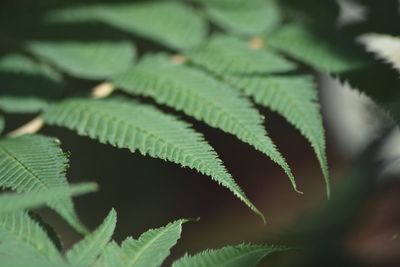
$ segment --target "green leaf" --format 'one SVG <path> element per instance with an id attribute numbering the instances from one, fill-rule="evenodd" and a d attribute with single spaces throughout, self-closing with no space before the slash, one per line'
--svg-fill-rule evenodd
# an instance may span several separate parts
<path id="1" fill-rule="evenodd" d="M 158 42 L 174 49 L 184 49 L 196 46 L 201 43 L 206 36 L 207 32 L 207 24 L 203 17 L 199 15 L 191 8 L 185 4 L 177 1 L 159 1 L 155 2 L 131 3 L 118 3 L 97 5 L 83 6 L 73 8 L 57 10 L 49 14 L 49 19 L 53 21 L 73 22 L 82 21 L 97 21 L 102 22 L 131 33 L 143 36 L 147 38 Z"/>
<path id="2" fill-rule="evenodd" d="M 104 42 L 106 41 L 90 42 L 74 41 L 54 42 L 32 41 L 27 44 L 26 48 L 38 57 L 48 61 L 66 73 L 73 76 L 86 79 L 102 79 L 110 77 L 124 70 L 133 64 L 136 52 L 134 47 L 130 42 L 124 41 Z"/>
<path id="3" fill-rule="evenodd" d="M 122 257 L 122 253 L 121 249 L 118 245 L 118 244 L 113 241 L 111 241 L 106 247 L 99 257 L 94 266 L 99 267 L 126 267 Z"/>
<path id="4" fill-rule="evenodd" d="M 65 199 L 69 197 L 84 194 L 95 191 L 97 188 L 96 184 L 90 183 L 86 183 L 79 185 L 73 185 L 69 187 L 53 188 L 44 191 L 38 192 L 31 192 L 22 194 L 16 193 L 6 193 L 0 194 L 0 214 L 18 211 L 19 210 L 36 208 L 45 204 Z"/>
<path id="5" fill-rule="evenodd" d="M 245 267 L 254 267 L 266 256 L 272 253 L 277 252 L 281 252 L 289 250 L 287 247 L 273 246 L 251 245 L 245 244 L 241 244 L 242 245 L 224 247 L 224 248 L 217 250 L 208 250 L 192 256 L 185 255 L 184 257 L 173 263 L 172 267 Z"/>
<path id="6" fill-rule="evenodd" d="M 116 224 L 117 218 L 116 212 L 112 209 L 103 222 L 93 233 L 89 234 L 82 240 L 76 244 L 66 253 L 66 257 L 69 262 L 76 265 L 89 266 L 94 263 L 97 258 L 107 245 L 113 235 Z"/>
<path id="7" fill-rule="evenodd" d="M 245 42 L 231 36 L 215 35 L 207 43 L 195 49 L 186 52 L 185 54 L 193 64 L 197 65 L 217 74 L 256 74 L 276 72 L 283 72 L 293 70 L 296 66 L 282 57 L 270 51 L 258 49 L 251 49 Z"/>
<path id="8" fill-rule="evenodd" d="M 269 46 L 311 66 L 320 71 L 330 73 L 337 73 L 349 71 L 357 68 L 361 66 L 361 62 L 353 59 L 352 55 L 348 55 L 340 46 L 335 44 L 324 38 L 320 37 L 305 27 L 298 25 L 290 24 L 285 26 L 284 26 L 274 34 L 266 37 L 267 48 Z"/>
<path id="9" fill-rule="evenodd" d="M 312 146 L 319 161 L 326 183 L 326 188 L 328 196 L 330 195 L 329 171 L 326 156 L 325 137 L 323 124 L 320 109 L 316 87 L 311 76 L 302 76 L 276 76 L 254 77 L 244 77 L 226 76 L 225 79 L 237 88 L 241 90 L 244 94 L 253 98 L 255 102 L 277 112 L 285 118 L 292 124 L 305 136 Z"/>
<path id="10" fill-rule="evenodd" d="M 59 146 L 59 142 L 55 139 L 38 135 L 24 136 L 0 140 L 0 186 L 10 188 L 19 192 L 41 192 L 55 188 L 66 188 L 68 184 L 65 175 L 66 167 L 68 162 L 66 157 Z M 49 202 L 48 205 L 57 212 L 72 226 L 77 230 L 84 233 L 86 230 L 79 220 L 73 206 L 72 200 L 68 197 L 61 200 Z"/>
<path id="11" fill-rule="evenodd" d="M 57 249 L 42 228 L 33 220 L 29 216 L 26 212 L 16 212 L 14 213 L 2 214 L 0 217 L 0 258 L 7 251 L 4 251 L 7 247 L 2 246 L 3 243 L 13 242 L 17 244 L 21 244 L 27 246 L 42 257 L 55 263 L 59 263 L 63 261 L 61 256 Z M 16 253 L 15 249 L 8 252 L 11 254 Z"/>
<path id="12" fill-rule="evenodd" d="M 176 244 L 181 235 L 182 225 L 187 220 L 178 220 L 161 228 L 150 230 L 140 236 L 138 240 L 135 240 L 131 238 L 126 239 L 121 245 L 124 259 L 125 257 L 125 266 L 130 267 L 159 267 L 165 259 L 170 253 L 170 249 Z"/>
<path id="13" fill-rule="evenodd" d="M 21 113 L 36 112 L 45 109 L 50 101 L 57 99 L 63 93 L 63 85 L 62 76 L 53 69 L 46 65 L 35 61 L 27 56 L 20 54 L 8 54 L 0 58 L 0 84 L 1 88 L 0 97 L 0 109 L 6 112 L 17 113 Z"/>
<path id="14" fill-rule="evenodd" d="M 392 36 L 385 34 L 370 33 L 368 34 L 364 34 L 358 38 L 361 43 L 365 46 L 368 51 L 373 53 L 379 58 L 383 60 L 393 66 L 396 70 L 400 72 L 400 37 Z"/>
<path id="15" fill-rule="evenodd" d="M 206 5 L 206 12 L 212 22 L 229 32 L 236 34 L 251 36 L 263 33 L 264 32 L 269 32 L 278 26 L 281 20 L 281 12 L 275 0 L 269 0 L 267 1 L 246 1 L 239 6 L 232 3 L 232 5 L 222 5 L 218 2 L 213 4 Z"/>
<path id="16" fill-rule="evenodd" d="M 263 118 L 247 99 L 243 97 L 229 86 L 217 80 L 203 72 L 186 66 L 173 64 L 169 60 L 165 55 L 154 55 L 145 57 L 137 66 L 116 78 L 113 83 L 124 91 L 130 93 L 153 97 L 159 103 L 168 105 L 210 125 L 236 136 L 241 140 L 251 145 L 269 157 L 283 168 L 290 178 L 296 189 L 295 181 L 290 169 L 285 160 L 276 148 L 263 127 Z"/>
<path id="17" fill-rule="evenodd" d="M 196 170 L 211 177 L 216 181 L 230 190 L 256 213 L 263 216 L 248 199 L 223 166 L 212 147 L 205 142 L 203 136 L 195 131 L 187 124 L 150 106 L 133 101 L 114 99 L 92 100 L 76 99 L 63 102 L 48 109 L 44 117 L 46 123 L 65 127 L 76 130 L 81 135 L 88 136 L 103 143 L 108 143 L 120 148 L 127 148 L 133 152 L 137 150 L 143 154 L 173 162 Z"/>

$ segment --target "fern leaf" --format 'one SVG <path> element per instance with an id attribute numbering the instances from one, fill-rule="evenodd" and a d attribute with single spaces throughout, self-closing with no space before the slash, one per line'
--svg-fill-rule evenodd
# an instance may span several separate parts
<path id="1" fill-rule="evenodd" d="M 2 242 L 0 244 L 0 261 L 2 266 L 13 267 L 23 267 L 27 266 L 32 267 L 55 267 L 53 266 L 62 267 L 73 267 L 68 265 L 61 261 L 57 262 L 52 261 L 48 259 L 33 248 L 27 244 L 19 242 L 13 236 L 0 234 L 1 236 L 0 238 Z"/>
<path id="2" fill-rule="evenodd" d="M 13 242 L 26 245 L 45 258 L 54 262 L 62 262 L 62 258 L 60 254 L 57 249 L 41 227 L 33 220 L 29 216 L 26 212 L 16 212 L 14 213 L 2 214 L 0 217 L 0 244 L 14 241 Z M 1 252 L 1 245 L 0 250 Z"/>
<path id="3" fill-rule="evenodd" d="M 254 267 L 266 256 L 272 253 L 279 252 L 290 250 L 286 247 L 274 246 L 250 245 L 246 244 L 241 244 L 242 245 L 224 247 L 224 248 L 217 250 L 208 250 L 200 253 L 196 255 L 192 256 L 185 255 L 184 257 L 173 263 L 172 267 L 245 267 Z"/>
<path id="4" fill-rule="evenodd" d="M 118 244 L 113 241 L 111 241 L 106 247 L 102 253 L 101 254 L 99 258 L 94 265 L 96 267 L 126 267 L 126 266 L 123 260 L 121 248 L 118 245 Z"/>
<path id="5" fill-rule="evenodd" d="M 80 42 L 76 41 L 62 42 L 41 42 L 35 41 L 27 44 L 25 47 L 35 55 L 48 61 L 66 73 L 76 77 L 87 79 L 101 79 L 110 77 L 122 71 L 132 65 L 135 57 L 135 49 L 131 43 L 125 41 L 105 42 Z"/>
<path id="6" fill-rule="evenodd" d="M 217 74 L 255 74 L 277 72 L 283 72 L 293 70 L 296 66 L 282 57 L 270 51 L 258 49 L 252 49 L 244 42 L 231 36 L 216 35 L 203 45 L 195 49 L 186 52 L 185 54 L 193 64 L 197 65 Z"/>
<path id="7" fill-rule="evenodd" d="M 180 50 L 196 46 L 201 43 L 206 36 L 207 32 L 207 24 L 203 17 L 199 15 L 191 8 L 183 3 L 176 1 L 156 1 L 158 2 L 128 3 L 123 3 L 86 6 L 54 11 L 49 14 L 49 20 L 56 21 L 72 22 L 93 20 L 102 22 L 131 33 L 140 35 L 152 40 L 159 42 L 171 48 Z"/>
<path id="8" fill-rule="evenodd" d="M 103 250 L 107 245 L 113 235 L 116 224 L 117 218 L 116 212 L 112 209 L 105 219 L 103 223 L 92 233 L 87 235 L 83 240 L 76 244 L 66 253 L 66 257 L 69 262 L 76 265 L 89 266 L 94 263 L 97 258 Z"/>
<path id="9" fill-rule="evenodd" d="M 236 136 L 241 140 L 251 145 L 268 156 L 283 168 L 290 178 L 296 189 L 295 181 L 290 169 L 285 160 L 276 148 L 272 141 L 267 135 L 262 125 L 263 121 L 262 117 L 246 98 L 242 97 L 231 88 L 225 84 L 198 70 L 183 66 L 170 63 L 167 57 L 162 55 L 148 56 L 136 67 L 124 74 L 114 80 L 114 84 L 121 88 L 125 92 L 153 97 L 158 103 L 165 104 L 171 107 L 184 112 L 188 115 L 205 122 L 211 126 L 232 134 Z"/>
<path id="10" fill-rule="evenodd" d="M 244 2 L 239 6 L 233 2 L 231 5 L 222 5 L 218 2 L 213 4 L 206 5 L 206 12 L 211 21 L 220 27 L 231 33 L 250 36 L 272 31 L 278 25 L 281 20 L 281 15 L 279 7 L 274 0 L 269 0 L 267 1 L 248 1 Z"/>
<path id="11" fill-rule="evenodd" d="M 47 203 L 51 202 L 55 202 L 64 199 L 68 197 L 75 196 L 95 191 L 97 188 L 96 184 L 85 183 L 87 184 L 75 185 L 71 186 L 68 188 L 52 188 L 45 191 L 39 192 L 33 192 L 21 194 L 13 193 L 5 193 L 0 195 L 0 214 L 18 211 L 18 210 L 29 209 L 41 206 Z"/>
<path id="12" fill-rule="evenodd" d="M 311 66 L 318 70 L 329 73 L 337 73 L 349 71 L 357 68 L 362 64 L 359 60 L 355 60 L 350 56 L 344 55 L 344 50 L 340 50 L 335 44 L 331 43 L 323 38 L 319 38 L 312 32 L 308 29 L 299 25 L 290 24 L 285 26 L 284 26 L 274 34 L 266 38 L 267 45 Z"/>
<path id="13" fill-rule="evenodd" d="M 133 152 L 137 150 L 143 154 L 162 159 L 195 169 L 201 173 L 211 176 L 216 181 L 230 190 L 256 213 L 263 216 L 248 199 L 223 166 L 212 147 L 205 142 L 202 136 L 191 129 L 189 125 L 159 111 L 149 106 L 132 101 L 111 99 L 93 100 L 76 99 L 67 101 L 49 108 L 45 114 L 44 119 L 48 124 L 62 126 L 76 130 L 79 134 L 96 139 L 103 143 L 108 143 L 121 148 L 128 148 Z"/>
<path id="14" fill-rule="evenodd" d="M 170 249 L 176 244 L 181 235 L 182 225 L 187 220 L 178 220 L 162 228 L 150 230 L 140 236 L 138 240 L 136 240 L 129 238 L 123 242 L 121 246 L 125 260 L 125 266 L 132 267 L 159 267 L 165 259 L 170 253 Z"/>
<path id="15" fill-rule="evenodd" d="M 400 72 L 400 37 L 396 37 L 384 34 L 369 33 L 371 34 L 365 34 L 359 37 L 359 39 L 365 46 L 368 51 L 373 53 L 377 55 L 381 59 L 390 64 L 396 69 Z"/>
<path id="16" fill-rule="evenodd" d="M 63 87 L 62 76 L 57 72 L 43 63 L 39 63 L 28 57 L 21 54 L 8 54 L 0 58 L 0 84 L 1 88 L 0 97 L 0 109 L 6 112 L 19 113 L 36 112 L 42 110 L 48 106 L 48 102 L 56 99 L 63 93 Z"/>
<path id="17" fill-rule="evenodd" d="M 326 183 L 327 194 L 330 195 L 330 190 L 328 166 L 326 156 L 324 129 L 320 112 L 320 107 L 317 102 L 318 98 L 314 82 L 310 76 L 287 76 L 245 77 L 226 76 L 225 79 L 239 89 L 246 95 L 252 97 L 256 103 L 267 107 L 274 111 L 278 112 L 292 124 L 305 136 L 312 146 L 319 161 Z"/>
<path id="18" fill-rule="evenodd" d="M 67 159 L 60 148 L 56 140 L 52 138 L 36 135 L 31 136 L 23 136 L 15 138 L 4 139 L 0 141 L 0 186 L 14 189 L 19 192 L 42 192 L 54 188 L 63 188 L 67 187 L 67 182 L 65 176 L 65 170 L 67 163 Z M 70 197 L 65 199 L 48 203 L 49 206 L 56 211 L 72 226 L 80 232 L 86 232 L 85 227 L 81 224 L 75 211 Z"/>

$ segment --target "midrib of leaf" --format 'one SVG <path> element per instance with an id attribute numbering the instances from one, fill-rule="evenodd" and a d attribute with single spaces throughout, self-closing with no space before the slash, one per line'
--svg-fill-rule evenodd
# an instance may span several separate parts
<path id="1" fill-rule="evenodd" d="M 87 254 L 87 251 L 90 251 L 98 245 L 94 243 L 93 242 L 91 246 L 87 246 L 85 251 L 81 251 L 78 255 L 77 253 L 78 257 L 73 258 L 73 261 L 70 260 L 72 259 L 68 259 L 68 252 L 67 255 L 67 259 L 71 262 L 77 264 L 79 264 L 79 261 L 83 258 L 79 257 L 79 255 L 82 255 L 87 256 L 84 254 Z M 103 228 L 99 235 L 101 235 L 105 232 L 106 232 L 107 229 L 105 228 Z"/>
<path id="2" fill-rule="evenodd" d="M 132 261 L 129 261 L 129 265 L 131 265 L 135 264 L 140 257 L 148 247 L 149 247 L 160 237 L 166 232 L 170 229 L 169 228 L 165 228 L 165 229 L 156 235 L 153 239 L 146 243 L 146 245 L 141 248 L 137 254 L 136 252 L 136 254 Z"/>
<path id="3" fill-rule="evenodd" d="M 259 253 L 260 252 L 264 251 L 266 250 L 261 248 L 257 250 L 251 250 L 251 251 L 244 254 L 240 254 L 235 257 L 230 257 L 228 261 L 227 261 L 222 265 L 217 266 L 220 267 L 229 266 L 227 265 L 237 260 L 238 259 L 246 257 L 250 255 Z"/>
<path id="4" fill-rule="evenodd" d="M 104 117 L 112 119 L 117 122 L 125 125 L 129 127 L 133 127 L 146 134 L 157 139 L 162 141 L 164 143 L 173 146 L 175 149 L 180 150 L 179 146 L 177 146 L 160 137 L 159 135 L 155 135 L 155 134 L 141 127 L 140 128 L 140 124 L 137 124 L 133 125 L 119 118 L 108 113 L 105 113 L 100 111 L 103 117 L 104 119 Z M 100 112 L 97 110 L 95 110 L 92 108 L 91 107 L 80 104 L 80 106 L 84 108 L 85 112 L 91 113 L 93 114 L 97 114 Z"/>
<path id="5" fill-rule="evenodd" d="M 49 188 L 47 184 L 42 181 L 39 176 L 34 173 L 30 168 L 22 163 L 22 162 L 3 146 L 2 146 L 0 142 L 0 149 L 2 149 L 9 157 L 10 158 L 20 166 L 27 172 L 36 180 L 46 188 L 46 189 Z M 12 188 L 15 188 L 15 186 L 12 186 Z"/>
<path id="6" fill-rule="evenodd" d="M 312 124 L 309 118 L 302 108 L 302 104 L 295 98 L 289 93 L 285 90 L 282 90 L 285 95 L 287 96 L 292 108 L 296 109 L 298 113 L 300 113 L 304 119 L 308 123 L 303 124 L 303 128 L 305 125 L 307 129 L 309 129 L 312 134 L 314 140 L 318 140 L 317 135 L 318 137 L 318 134 L 315 129 L 315 127 L 312 127 L 313 123 Z M 328 199 L 330 196 L 330 188 L 329 175 L 324 167 L 322 167 L 324 165 L 326 160 L 325 160 L 321 151 L 319 150 L 323 150 L 324 149 L 320 147 L 318 148 L 314 147 L 315 143 L 315 142 L 310 143 L 317 152 L 318 150 L 317 154 L 316 152 L 318 158 L 321 163 L 323 162 L 322 166 L 321 164 L 323 174 L 326 184 L 326 188 Z"/>
<path id="7" fill-rule="evenodd" d="M 286 96 L 289 103 L 287 106 L 288 108 L 289 106 L 297 111 L 307 123 L 302 123 L 303 127 L 307 128 L 311 132 L 313 141 L 318 140 L 318 133 L 313 125 L 312 121 L 310 121 L 309 117 L 302 107 L 303 107 L 302 103 L 296 98 L 291 96 L 293 95 L 289 93 L 288 94 L 287 90 L 281 90 L 281 94 L 283 94 Z M 330 186 L 329 175 L 327 171 L 324 167 L 326 164 L 326 160 L 323 153 L 323 147 L 314 146 L 316 145 L 314 144 L 319 142 L 310 142 L 313 148 L 317 155 L 318 159 L 321 164 L 321 170 L 322 170 L 326 186 L 326 190 L 328 198 L 330 197 Z M 263 100 L 257 100 L 251 93 L 247 93 L 245 89 L 241 90 L 248 95 L 253 97 L 257 103 L 264 105 Z M 276 109 L 272 108 L 268 105 L 272 110 L 276 111 Z M 307 139 L 307 134 L 303 134 L 304 135 Z"/>

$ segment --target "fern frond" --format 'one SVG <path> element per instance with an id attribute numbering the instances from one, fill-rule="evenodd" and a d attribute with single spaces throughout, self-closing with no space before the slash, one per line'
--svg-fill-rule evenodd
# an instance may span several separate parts
<path id="1" fill-rule="evenodd" d="M 60 74 L 45 64 L 37 62 L 30 58 L 21 54 L 8 54 L 0 58 L 0 84 L 1 88 L 0 95 L 0 109 L 6 112 L 15 113 L 37 112 L 46 108 L 49 102 L 59 97 L 63 91 L 63 83 L 61 74 Z"/>
<path id="2" fill-rule="evenodd" d="M 27 244 L 19 242 L 13 236 L 9 235 L 6 236 L 0 233 L 0 261 L 2 266 L 13 267 L 23 267 L 27 266 L 32 267 L 55 267 L 53 266 L 62 267 L 73 267 L 61 261 L 57 262 L 52 261 L 48 259 L 33 248 Z"/>
<path id="3" fill-rule="evenodd" d="M 42 228 L 33 220 L 29 216 L 26 212 L 21 211 L 13 213 L 3 214 L 0 217 L 0 244 L 10 242 L 14 242 L 18 244 L 23 244 L 28 246 L 40 255 L 54 263 L 58 263 L 63 261 L 61 256 L 57 249 Z M 11 253 L 15 253 L 12 250 Z M 1 245 L 0 250 L 1 252 Z"/>
<path id="4" fill-rule="evenodd" d="M 400 37 L 391 36 L 386 34 L 369 33 L 371 34 L 365 34 L 359 37 L 360 42 L 364 44 L 364 45 L 368 51 L 373 53 L 379 58 L 392 65 L 396 70 L 400 72 Z"/>
<path id="5" fill-rule="evenodd" d="M 118 244 L 113 241 L 111 241 L 106 247 L 99 257 L 95 264 L 93 265 L 96 267 L 126 267 L 126 266 L 123 260 L 121 248 L 118 245 Z"/>
<path id="6" fill-rule="evenodd" d="M 317 92 L 315 84 L 310 76 L 275 76 L 253 77 L 248 77 L 226 76 L 225 79 L 237 88 L 241 90 L 244 94 L 253 98 L 255 102 L 279 113 L 298 129 L 307 139 L 312 146 L 319 161 L 326 183 L 326 188 L 328 196 L 330 195 L 329 170 L 326 157 L 325 136 L 320 109 Z"/>
<path id="7" fill-rule="evenodd" d="M 264 121 L 262 117 L 246 98 L 242 97 L 227 85 L 215 79 L 203 72 L 186 66 L 172 64 L 166 56 L 162 55 L 157 55 L 153 56 L 147 56 L 144 60 L 131 70 L 116 78 L 113 83 L 125 92 L 153 97 L 158 103 L 165 104 L 171 107 L 184 112 L 188 115 L 205 122 L 211 126 L 232 134 L 236 136 L 241 140 L 251 145 L 269 157 L 283 168 L 290 178 L 295 188 L 296 186 L 293 175 L 288 165 L 271 140 L 262 125 Z"/>
<path id="8" fill-rule="evenodd" d="M 67 183 L 65 173 L 67 163 L 67 159 L 56 140 L 52 138 L 36 135 L 24 136 L 0 140 L 0 186 L 14 189 L 19 192 L 41 192 L 55 188 L 67 188 Z M 49 202 L 48 205 L 57 212 L 72 226 L 80 232 L 85 232 L 86 230 L 79 220 L 70 198 L 65 198 L 62 200 Z"/>
<path id="9" fill-rule="evenodd" d="M 170 249 L 176 244 L 181 235 L 182 225 L 187 220 L 178 220 L 162 228 L 150 230 L 141 235 L 138 240 L 136 240 L 129 238 L 124 241 L 121 246 L 125 262 L 124 266 L 131 267 L 159 267 L 165 259 L 170 253 Z"/>
<path id="10" fill-rule="evenodd" d="M 276 72 L 283 72 L 292 70 L 296 68 L 295 64 L 290 62 L 277 54 L 270 51 L 259 49 L 251 49 L 247 44 L 247 43 L 231 36 L 215 35 L 204 44 L 195 49 L 189 50 L 184 53 L 191 63 L 202 67 L 219 75 L 222 74 L 256 74 Z"/>
<path id="11" fill-rule="evenodd" d="M 92 183 L 88 183 L 84 184 L 78 185 L 73 185 L 67 188 L 52 188 L 45 191 L 39 192 L 31 192 L 22 194 L 14 193 L 6 193 L 0 194 L 0 214 L 18 211 L 20 210 L 33 208 L 38 207 L 50 202 L 54 202 L 70 197 L 88 193 L 97 190 L 97 185 Z"/>
<path id="12" fill-rule="evenodd" d="M 186 255 L 182 258 L 173 263 L 172 267 L 245 267 L 255 267 L 263 258 L 272 253 L 279 252 L 283 252 L 289 250 L 288 248 L 279 246 L 269 246 L 257 245 L 241 244 L 236 246 L 231 246 L 225 247 L 221 249 L 215 250 L 208 250 L 195 255 L 191 256 Z"/>
<path id="13" fill-rule="evenodd" d="M 88 136 L 103 143 L 108 143 L 121 148 L 127 148 L 133 152 L 137 150 L 143 154 L 173 162 L 196 170 L 211 177 L 216 181 L 230 190 L 256 213 L 263 216 L 248 199 L 223 166 L 212 147 L 208 145 L 200 134 L 196 132 L 187 124 L 170 115 L 165 114 L 150 106 L 138 103 L 134 101 L 112 99 L 94 100 L 75 99 L 66 101 L 51 107 L 45 112 L 44 119 L 48 124 L 62 126 L 75 130 L 81 135 Z"/>
<path id="14" fill-rule="evenodd" d="M 233 3 L 226 5 L 224 5 L 218 2 L 206 5 L 206 12 L 211 21 L 220 27 L 231 33 L 250 36 L 272 31 L 278 25 L 281 20 L 281 12 L 275 0 L 268 0 L 266 1 L 248 1 L 244 2 L 240 5 Z"/>
<path id="15" fill-rule="evenodd" d="M 275 33 L 266 37 L 266 41 L 267 45 L 311 66 L 317 70 L 329 73 L 337 73 L 349 71 L 357 68 L 361 66 L 361 62 L 341 53 L 345 50 L 340 50 L 332 43 L 323 38 L 318 38 L 315 34 L 305 27 L 298 25 L 290 24 L 283 27 Z"/>
<path id="16" fill-rule="evenodd" d="M 53 21 L 75 22 L 80 21 L 88 21 L 92 20 L 102 22 L 131 33 L 143 36 L 147 38 L 158 42 L 171 48 L 180 50 L 193 47 L 198 45 L 205 39 L 207 32 L 207 24 L 203 17 L 198 14 L 191 8 L 185 4 L 177 1 L 149 1 L 151 2 L 133 3 L 118 3 L 77 7 L 61 10 L 54 11 L 49 14 L 49 19 Z"/>
<path id="17" fill-rule="evenodd" d="M 97 258 L 103 250 L 107 245 L 113 235 L 116 224 L 117 218 L 116 212 L 112 209 L 103 222 L 93 233 L 89 234 L 82 240 L 76 244 L 66 253 L 66 257 L 68 261 L 72 264 L 79 266 L 90 266 L 95 262 Z"/>
<path id="18" fill-rule="evenodd" d="M 132 65 L 136 54 L 134 46 L 130 42 L 124 41 L 104 42 L 106 41 L 90 42 L 67 41 L 61 42 L 43 42 L 35 41 L 27 43 L 26 48 L 36 56 L 44 59 L 68 74 L 77 77 L 87 79 L 99 79 L 108 78 L 124 70 Z"/>

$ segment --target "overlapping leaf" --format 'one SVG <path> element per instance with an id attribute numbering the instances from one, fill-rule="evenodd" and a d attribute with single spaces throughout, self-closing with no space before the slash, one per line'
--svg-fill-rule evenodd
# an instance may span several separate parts
<path id="1" fill-rule="evenodd" d="M 82 240 L 76 244 L 66 253 L 66 257 L 69 262 L 77 266 L 91 266 L 96 260 L 103 250 L 107 245 L 113 235 L 117 219 L 115 210 L 111 210 L 109 214 L 104 221 L 93 233 L 89 234 Z"/>
<path id="2" fill-rule="evenodd" d="M 49 19 L 53 21 L 75 22 L 80 21 L 98 21 L 106 23 L 120 29 L 154 40 L 174 49 L 183 49 L 193 47 L 201 43 L 205 37 L 207 32 L 207 25 L 203 17 L 199 15 L 191 8 L 183 3 L 176 1 L 167 1 L 153 2 L 149 1 L 140 3 L 118 3 L 98 5 L 84 6 L 54 11 L 49 14 Z"/>
<path id="3" fill-rule="evenodd" d="M 0 186 L 14 189 L 19 192 L 41 192 L 55 188 L 67 188 L 67 183 L 65 173 L 67 163 L 67 159 L 56 140 L 52 138 L 36 135 L 31 136 L 23 136 L 15 138 L 4 139 L 0 141 Z M 85 233 L 85 228 L 80 222 L 74 209 L 73 204 L 70 198 L 65 198 L 61 200 L 48 202 L 48 205 L 56 211 L 76 229 Z"/>
<path id="4" fill-rule="evenodd" d="M 326 158 L 324 129 L 320 112 L 320 107 L 318 103 L 318 98 L 315 84 L 310 76 L 276 76 L 254 77 L 247 77 L 225 76 L 225 79 L 235 87 L 239 89 L 245 94 L 252 97 L 256 103 L 267 107 L 279 113 L 298 129 L 308 140 L 311 144 L 320 163 L 326 182 L 328 197 L 330 193 L 328 165 Z"/>
<path id="5" fill-rule="evenodd" d="M 87 79 L 101 79 L 110 77 L 124 70 L 133 64 L 135 56 L 135 50 L 132 44 L 126 41 L 104 42 L 85 42 L 71 41 L 55 42 L 33 41 L 26 45 L 27 49 L 37 56 L 46 60 L 66 73 L 76 77 Z"/>
<path id="6" fill-rule="evenodd" d="M 138 240 L 136 240 L 129 238 L 123 242 L 121 246 L 123 255 L 125 259 L 125 266 L 130 267 L 159 267 L 165 259 L 170 253 L 170 249 L 176 244 L 181 235 L 182 225 L 186 220 L 178 220 L 162 228 L 150 230 L 140 236 Z"/>
<path id="7" fill-rule="evenodd" d="M 254 267 L 266 256 L 272 253 L 286 251 L 289 249 L 285 247 L 273 246 L 252 245 L 246 244 L 240 244 L 242 245 L 224 247 L 224 248 L 216 250 L 208 250 L 192 256 L 187 255 L 175 262 L 171 267 L 245 267 Z"/>
<path id="8" fill-rule="evenodd" d="M 39 258 L 47 259 L 54 263 L 58 263 L 62 262 L 62 258 L 57 249 L 42 228 L 33 220 L 29 216 L 26 212 L 21 211 L 13 213 L 3 214 L 0 217 L 0 252 L 0 256 L 6 253 L 7 246 L 2 246 L 2 244 L 10 242 L 29 247 L 34 254 L 39 254 Z M 13 252 L 11 250 L 7 253 Z"/>
<path id="9" fill-rule="evenodd" d="M 248 199 L 223 166 L 212 147 L 207 144 L 201 135 L 197 133 L 187 124 L 170 115 L 165 114 L 150 106 L 131 101 L 120 99 L 87 100 L 83 99 L 72 99 L 50 107 L 44 115 L 44 119 L 48 124 L 62 126 L 75 130 L 81 135 L 88 136 L 103 143 L 108 143 L 121 148 L 127 148 L 132 151 L 137 150 L 143 154 L 173 162 L 196 170 L 211 177 L 220 184 L 228 188 L 257 214 L 262 215 Z"/>
<path id="10" fill-rule="evenodd" d="M 250 48 L 247 43 L 231 36 L 215 35 L 205 44 L 195 49 L 185 52 L 185 54 L 193 64 L 197 65 L 217 74 L 254 74 L 289 71 L 295 69 L 295 65 L 277 54 L 270 51 Z"/>
<path id="11" fill-rule="evenodd" d="M 37 112 L 47 107 L 48 102 L 58 98 L 63 93 L 63 87 L 62 76 L 53 69 L 46 65 L 38 62 L 22 54 L 8 54 L 0 58 L 0 109 L 6 112 L 18 113 L 23 112 Z"/>
<path id="12" fill-rule="evenodd" d="M 250 36 L 262 33 L 269 32 L 277 26 L 281 20 L 281 12 L 277 4 L 274 0 L 268 0 L 266 1 L 246 1 L 240 4 L 233 1 L 230 5 L 226 3 L 225 4 L 215 1 L 206 5 L 206 11 L 208 16 L 212 22 L 229 32 L 242 35 L 248 35 Z"/>
<path id="13" fill-rule="evenodd" d="M 291 24 L 284 26 L 274 34 L 265 38 L 267 45 L 273 48 L 283 52 L 296 59 L 310 65 L 316 69 L 324 72 L 333 73 L 337 73 L 344 72 L 358 68 L 363 63 L 360 61 L 352 58 L 350 55 L 344 54 L 344 50 L 337 47 L 341 45 L 339 44 L 332 43 L 323 38 L 320 38 L 307 28 L 299 25 Z"/>
<path id="14" fill-rule="evenodd" d="M 20 194 L 18 193 L 4 193 L 0 195 L 0 214 L 8 213 L 17 211 L 25 209 L 29 209 L 37 207 L 45 204 L 49 202 L 53 202 L 64 199 L 69 197 L 83 194 L 95 191 L 96 189 L 96 184 L 88 184 L 74 185 L 69 187 L 63 188 L 52 188 L 45 191 L 39 192 L 32 192 Z"/>
<path id="15" fill-rule="evenodd" d="M 205 121 L 209 125 L 223 130 L 236 136 L 241 140 L 251 145 L 268 156 L 283 168 L 290 178 L 295 188 L 296 186 L 293 176 L 289 167 L 286 162 L 264 130 L 262 117 L 246 98 L 242 97 L 229 86 L 198 70 L 184 66 L 172 64 L 166 56 L 160 55 L 155 56 L 149 56 L 142 61 L 138 66 L 116 78 L 113 83 L 126 92 L 136 94 L 153 97 L 158 103 L 167 105 L 183 112 L 199 120 Z"/>

